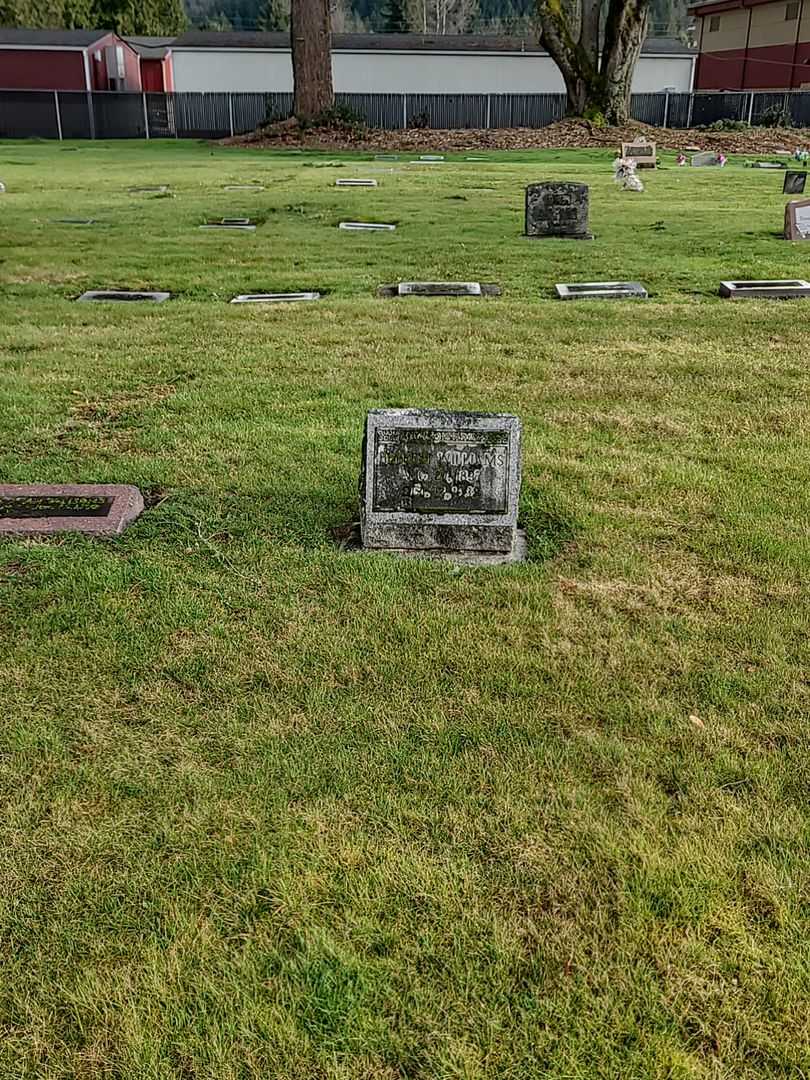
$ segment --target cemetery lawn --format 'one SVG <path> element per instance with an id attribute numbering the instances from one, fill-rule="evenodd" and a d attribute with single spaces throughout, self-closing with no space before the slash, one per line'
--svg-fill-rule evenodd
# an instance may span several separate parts
<path id="1" fill-rule="evenodd" d="M 782 241 L 782 175 L 741 168 L 677 170 L 670 154 L 639 196 L 613 187 L 609 151 L 504 153 L 424 167 L 361 157 L 234 150 L 192 143 L 27 143 L 0 144 L 0 476 L 4 482 L 115 482 L 139 485 L 150 507 L 120 540 L 0 541 L 0 943 L 0 1077 L 219 1080 L 750 1080 L 810 1077 L 810 617 L 809 303 L 718 300 L 721 279 L 808 277 L 810 246 Z M 340 552 L 331 533 L 355 517 L 362 425 L 368 408 L 406 405 L 514 412 L 524 420 L 523 518 L 531 561 L 490 571 Z M 523 187 L 542 178 L 589 183 L 594 243 L 522 239 Z M 377 285 L 407 279 L 500 281 L 501 299 L 379 300 Z M 641 280 L 650 301 L 561 303 L 550 298 L 555 281 Z M 73 304 L 90 288 L 167 289 L 175 298 L 162 305 Z M 228 306 L 237 292 L 304 290 L 324 291 L 322 302 L 272 308 Z M 199 232 L 205 217 L 255 216 L 256 234 Z M 342 218 L 399 223 L 390 235 L 339 232 Z M 378 190 L 335 189 L 337 176 L 377 176 Z M 127 194 L 127 186 L 171 184 L 170 197 Z M 227 183 L 263 183 L 264 192 L 223 192 Z M 59 217 L 99 218 L 97 227 L 49 223 Z"/>

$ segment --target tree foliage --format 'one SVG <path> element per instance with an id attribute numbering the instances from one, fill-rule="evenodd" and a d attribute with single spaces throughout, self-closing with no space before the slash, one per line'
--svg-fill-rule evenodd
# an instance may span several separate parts
<path id="1" fill-rule="evenodd" d="M 188 24 L 182 0 L 138 0 L 137 4 L 129 0 L 37 0 L 0 0 L 0 25 L 31 28 L 108 29 L 123 35 L 169 35 L 181 32 Z"/>

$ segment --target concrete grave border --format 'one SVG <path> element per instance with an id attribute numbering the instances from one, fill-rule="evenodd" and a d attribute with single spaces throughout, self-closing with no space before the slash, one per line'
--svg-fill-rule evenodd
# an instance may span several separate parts
<path id="1" fill-rule="evenodd" d="M 377 296 L 383 298 L 394 298 L 411 295 L 438 296 L 447 296 L 451 294 L 426 293 L 422 294 L 416 293 L 400 293 L 400 286 L 414 284 L 420 285 L 439 284 L 455 284 L 459 285 L 476 284 L 480 286 L 480 293 L 464 293 L 452 294 L 459 297 L 472 296 L 502 296 L 502 288 L 497 283 L 451 283 L 401 282 L 380 285 L 377 290 Z"/>
<path id="2" fill-rule="evenodd" d="M 50 499 L 88 499 L 103 500 L 108 505 L 104 514 L 22 514 L 18 517 L 0 516 L 0 536 L 48 536 L 65 532 L 77 532 L 92 536 L 119 536 L 144 510 L 143 498 L 138 488 L 130 485 L 86 485 L 82 484 L 50 485 L 45 484 L 23 485 L 0 485 L 0 512 L 4 501 Z"/>
<path id="3" fill-rule="evenodd" d="M 320 300 L 321 292 L 298 292 L 296 293 L 265 293 L 241 294 L 230 300 L 231 304 L 288 303 Z"/>
<path id="4" fill-rule="evenodd" d="M 380 223 L 346 222 L 340 222 L 337 228 L 347 231 L 395 231 L 397 227 L 396 224 Z"/>
<path id="5" fill-rule="evenodd" d="M 648 299 L 648 292 L 640 282 L 620 282 L 556 283 L 555 288 L 558 298 L 562 300 L 595 299 Z"/>
<path id="6" fill-rule="evenodd" d="M 719 296 L 729 299 L 761 298 L 782 299 L 801 298 L 810 297 L 810 282 L 800 279 L 785 279 L 772 281 L 750 280 L 724 281 L 720 283 Z"/>

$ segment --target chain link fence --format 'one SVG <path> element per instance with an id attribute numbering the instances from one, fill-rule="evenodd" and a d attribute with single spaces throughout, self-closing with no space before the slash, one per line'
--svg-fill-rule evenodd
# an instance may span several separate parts
<path id="1" fill-rule="evenodd" d="M 133 93 L 0 90 L 0 138 L 88 139 L 221 138 L 253 131 L 262 121 L 289 117 L 292 107 L 292 93 Z M 336 104 L 346 106 L 370 127 L 394 130 L 415 126 L 429 129 L 540 128 L 564 117 L 566 97 L 562 94 L 336 94 Z M 810 127 L 810 92 L 650 93 L 632 95 L 631 108 L 633 119 L 665 129 L 697 127 L 725 120 Z"/>

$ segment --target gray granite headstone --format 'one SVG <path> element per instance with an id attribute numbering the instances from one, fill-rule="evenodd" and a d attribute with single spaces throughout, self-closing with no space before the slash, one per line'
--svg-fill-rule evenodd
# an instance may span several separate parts
<path id="1" fill-rule="evenodd" d="M 362 545 L 366 549 L 409 553 L 460 554 L 498 557 L 497 562 L 520 558 L 522 545 L 516 528 L 521 477 L 521 424 L 515 415 L 412 409 L 378 409 L 367 414 L 360 488 Z"/>
<path id="2" fill-rule="evenodd" d="M 542 182 L 527 186 L 525 194 L 525 236 L 530 237 L 560 237 L 578 239 L 593 239 L 589 229 L 589 189 L 585 184 L 566 182 Z"/>

